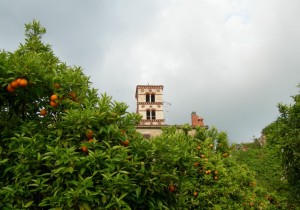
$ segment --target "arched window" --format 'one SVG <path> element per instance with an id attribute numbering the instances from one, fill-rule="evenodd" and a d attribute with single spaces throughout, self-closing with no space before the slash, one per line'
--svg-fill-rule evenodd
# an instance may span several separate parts
<path id="1" fill-rule="evenodd" d="M 146 102 L 155 102 L 155 94 L 151 94 L 147 93 L 146 96 Z"/>
<path id="2" fill-rule="evenodd" d="M 146 111 L 147 115 L 147 120 L 151 119 L 151 114 L 150 110 L 148 110 Z"/>
<path id="3" fill-rule="evenodd" d="M 151 94 L 151 102 L 155 102 L 155 94 Z"/>
<path id="4" fill-rule="evenodd" d="M 152 110 L 151 113 L 153 121 L 154 120 L 156 119 L 156 115 L 155 110 Z"/>
<path id="5" fill-rule="evenodd" d="M 148 110 L 146 111 L 147 119 L 148 120 L 155 120 L 156 118 L 156 114 L 155 110 Z"/>

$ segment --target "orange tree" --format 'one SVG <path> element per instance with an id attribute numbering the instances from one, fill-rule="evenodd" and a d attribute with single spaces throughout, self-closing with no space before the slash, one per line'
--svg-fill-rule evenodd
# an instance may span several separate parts
<path id="1" fill-rule="evenodd" d="M 26 41 L 14 52 L 1 51 L 0 56 L 0 209 L 166 209 L 243 209 L 264 208 L 269 206 L 268 200 L 264 199 L 262 189 L 256 186 L 254 175 L 244 166 L 238 165 L 230 156 L 230 150 L 226 134 L 213 128 L 208 130 L 197 127 L 195 137 L 187 135 L 190 129 L 187 125 L 181 133 L 174 127 L 167 127 L 161 136 L 148 140 L 135 131 L 135 126 L 140 120 L 140 115 L 128 113 L 126 104 L 114 101 L 104 93 L 99 97 L 96 90 L 90 87 L 89 78 L 84 75 L 80 67 L 71 67 L 60 61 L 54 54 L 49 45 L 43 43 L 41 39 L 46 30 L 36 20 L 26 25 Z"/>
<path id="2" fill-rule="evenodd" d="M 187 135 L 185 131 L 178 132 L 175 127 L 169 127 L 164 129 L 162 136 L 152 139 L 152 142 L 143 150 L 148 153 L 146 160 L 143 164 L 153 164 L 150 170 L 145 170 L 150 181 L 158 183 L 156 184 L 167 192 L 159 197 L 164 196 L 164 200 L 173 201 L 175 209 L 259 209 L 274 208 L 266 198 L 264 190 L 256 185 L 254 173 L 249 170 L 246 165 L 240 165 L 230 156 L 231 150 L 228 144 L 228 139 L 226 133 L 222 132 L 218 132 L 215 128 L 208 129 L 197 127 L 194 137 Z"/>
<path id="3" fill-rule="evenodd" d="M 89 78 L 84 75 L 80 67 L 71 67 L 60 61 L 54 54 L 49 45 L 42 43 L 42 35 L 47 31 L 36 20 L 26 25 L 26 42 L 19 47 L 14 53 L 2 51 L 0 55 L 0 136 L 0 209 L 21 209 L 26 208 L 35 209 L 55 207 L 65 209 L 88 208 L 92 206 L 107 207 L 123 205 L 122 200 L 123 192 L 134 189 L 127 175 L 135 166 L 135 162 L 130 161 L 127 147 L 128 143 L 127 138 L 134 136 L 134 125 L 141 119 L 138 115 L 127 113 L 127 106 L 123 103 L 113 102 L 111 98 L 104 94 L 99 98 L 95 89 L 90 88 Z"/>

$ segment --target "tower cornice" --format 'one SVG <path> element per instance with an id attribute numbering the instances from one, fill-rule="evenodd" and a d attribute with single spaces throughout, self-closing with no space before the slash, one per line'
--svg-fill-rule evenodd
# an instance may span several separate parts
<path id="1" fill-rule="evenodd" d="M 135 97 L 137 98 L 138 93 L 138 89 L 159 89 L 163 90 L 163 85 L 138 85 L 136 86 L 136 90 Z"/>
<path id="2" fill-rule="evenodd" d="M 137 102 L 138 105 L 163 105 L 163 102 Z"/>

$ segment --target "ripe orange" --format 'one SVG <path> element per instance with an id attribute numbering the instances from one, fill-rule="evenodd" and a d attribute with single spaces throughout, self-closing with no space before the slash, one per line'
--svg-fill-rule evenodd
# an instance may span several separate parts
<path id="1" fill-rule="evenodd" d="M 218 180 L 218 177 L 216 176 L 214 176 L 214 180 Z"/>
<path id="2" fill-rule="evenodd" d="M 93 133 L 91 129 L 88 129 L 86 135 L 86 136 L 88 139 L 92 139 L 93 137 Z"/>
<path id="3" fill-rule="evenodd" d="M 224 152 L 223 157 L 227 157 L 228 155 L 229 154 L 225 153 Z"/>
<path id="4" fill-rule="evenodd" d="M 205 175 L 206 173 L 207 175 L 211 173 L 211 172 L 212 171 L 209 170 L 205 171 Z"/>
<path id="5" fill-rule="evenodd" d="M 11 87 L 15 89 L 16 88 L 19 86 L 18 82 L 15 80 L 10 83 Z"/>
<path id="6" fill-rule="evenodd" d="M 194 165 L 195 167 L 199 166 L 200 163 L 199 162 L 195 162 Z"/>
<path id="7" fill-rule="evenodd" d="M 47 110 L 45 109 L 41 109 L 40 111 L 40 115 L 43 116 L 45 116 L 47 114 Z"/>
<path id="8" fill-rule="evenodd" d="M 88 152 L 88 148 L 86 146 L 82 146 L 82 151 L 84 152 Z"/>
<path id="9" fill-rule="evenodd" d="M 198 192 L 194 191 L 193 194 L 194 197 L 197 197 L 198 196 Z"/>
<path id="10" fill-rule="evenodd" d="M 201 149 L 201 146 L 197 146 L 196 149 L 199 150 Z"/>
<path id="11" fill-rule="evenodd" d="M 62 86 L 60 84 L 56 83 L 53 84 L 54 88 L 58 89 Z"/>
<path id="12" fill-rule="evenodd" d="M 50 102 L 50 106 L 55 107 L 59 104 L 57 103 L 56 102 L 51 100 Z"/>
<path id="13" fill-rule="evenodd" d="M 129 140 L 127 139 L 123 141 L 123 146 L 127 147 L 129 144 Z"/>
<path id="14" fill-rule="evenodd" d="M 16 81 L 18 84 L 19 86 L 20 84 L 21 78 L 17 78 L 19 79 L 16 79 Z"/>
<path id="15" fill-rule="evenodd" d="M 69 93 L 69 94 L 72 99 L 72 100 L 76 100 L 76 99 L 77 96 L 75 92 L 73 92 Z"/>
<path id="16" fill-rule="evenodd" d="M 7 89 L 8 92 L 12 93 L 16 90 L 10 85 L 12 84 L 8 84 Z"/>
<path id="17" fill-rule="evenodd" d="M 217 176 L 218 172 L 217 170 L 213 172 L 215 173 L 213 174 L 216 174 Z"/>
<path id="18" fill-rule="evenodd" d="M 205 158 L 205 155 L 203 154 L 199 157 L 204 158 Z"/>
<path id="19" fill-rule="evenodd" d="M 28 81 L 27 80 L 23 78 L 24 79 L 17 80 L 17 81 L 21 87 L 26 87 L 28 85 Z"/>
<path id="20" fill-rule="evenodd" d="M 169 192 L 174 192 L 176 189 L 177 188 L 173 185 L 169 185 Z"/>
<path id="21" fill-rule="evenodd" d="M 250 182 L 250 186 L 255 187 L 256 186 L 256 182 L 255 181 L 251 181 L 253 182 Z"/>
<path id="22" fill-rule="evenodd" d="M 88 142 L 94 142 L 94 139 L 89 139 Z"/>
<path id="23" fill-rule="evenodd" d="M 56 101 L 58 98 L 58 96 L 54 94 L 53 95 L 52 94 L 50 98 L 52 101 Z"/>

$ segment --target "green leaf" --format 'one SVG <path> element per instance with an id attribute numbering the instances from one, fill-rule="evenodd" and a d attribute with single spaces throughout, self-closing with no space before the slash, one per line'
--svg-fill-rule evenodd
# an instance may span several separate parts
<path id="1" fill-rule="evenodd" d="M 24 206 L 24 208 L 26 208 L 30 207 L 33 203 L 35 201 L 31 201 L 27 202 Z"/>
<path id="2" fill-rule="evenodd" d="M 124 193 L 116 200 L 119 202 L 129 193 Z"/>
<path id="3" fill-rule="evenodd" d="M 105 208 L 108 209 L 114 205 L 114 203 L 111 203 L 107 205 L 106 204 Z"/>
<path id="4" fill-rule="evenodd" d="M 82 204 L 84 205 L 80 205 L 79 208 L 81 210 L 91 210 L 91 208 L 86 204 Z"/>
<path id="5" fill-rule="evenodd" d="M 7 159 L 4 159 L 0 161 L 0 165 L 5 163 L 10 159 L 5 158 Z"/>
<path id="6" fill-rule="evenodd" d="M 137 187 L 136 190 L 136 197 L 139 198 L 140 196 L 141 191 L 141 187 Z"/>
<path id="7" fill-rule="evenodd" d="M 39 151 L 37 154 L 37 160 L 40 161 L 41 159 L 41 155 Z"/>
<path id="8" fill-rule="evenodd" d="M 61 137 L 63 132 L 62 129 L 57 129 L 57 134 L 60 138 Z"/>
<path id="9" fill-rule="evenodd" d="M 69 167 L 68 170 L 70 173 L 73 173 L 74 169 L 73 167 Z"/>
<path id="10" fill-rule="evenodd" d="M 121 170 L 122 171 L 118 171 L 120 172 L 118 173 L 129 174 L 129 172 Z"/>
<path id="11" fill-rule="evenodd" d="M 102 198 L 102 203 L 105 204 L 107 200 L 105 195 L 103 195 Z"/>
<path id="12" fill-rule="evenodd" d="M 54 174 L 58 173 L 66 168 L 64 167 L 59 167 L 61 168 L 55 169 L 53 171 Z"/>
<path id="13" fill-rule="evenodd" d="M 8 187 L 2 187 L 2 189 L 12 192 L 14 191 L 12 188 Z"/>
<path id="14" fill-rule="evenodd" d="M 83 175 L 86 170 L 85 166 L 84 168 L 83 166 L 80 170 L 80 174 Z"/>

